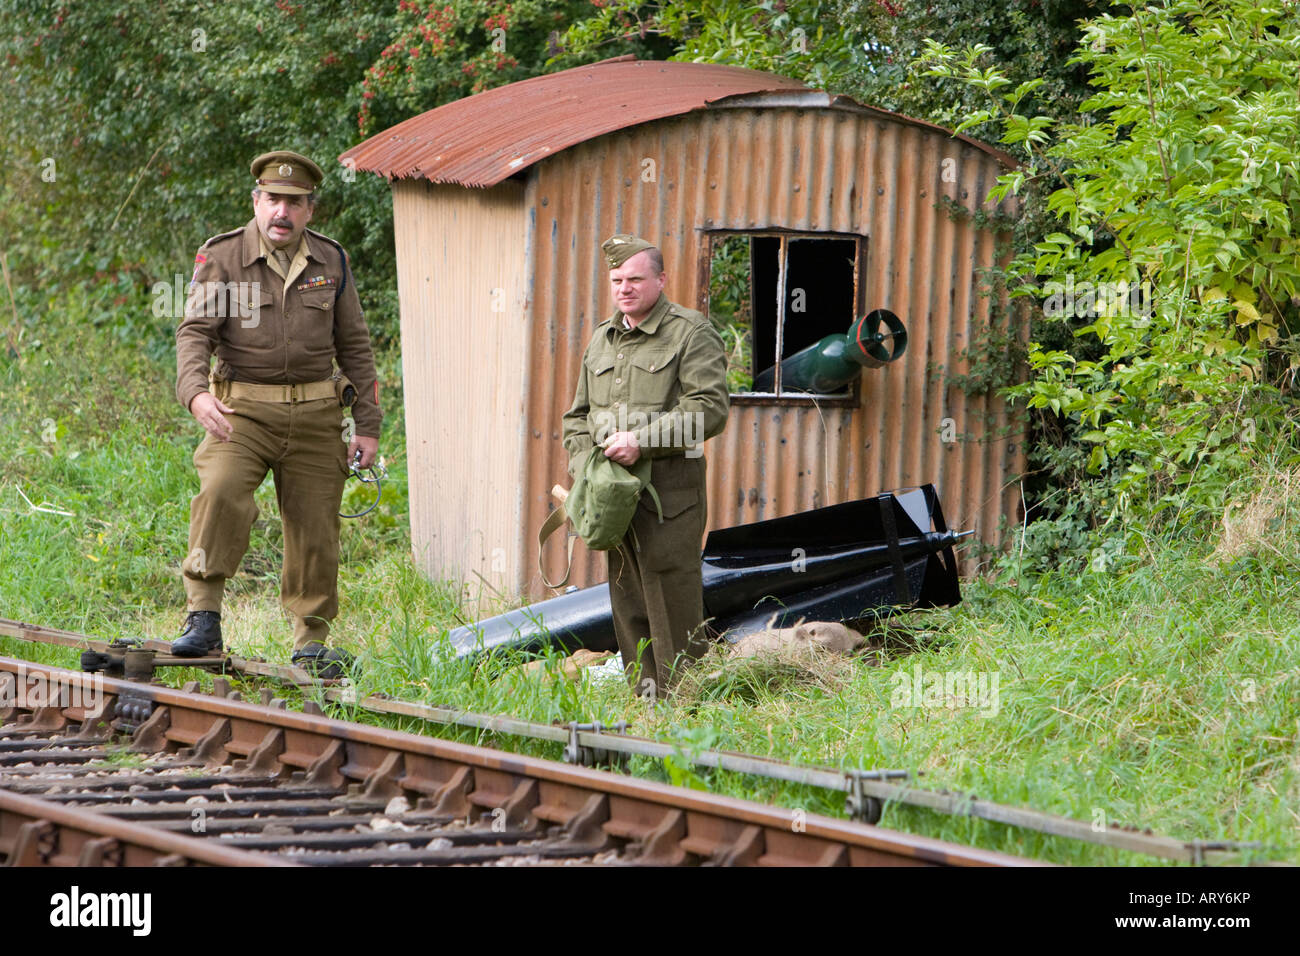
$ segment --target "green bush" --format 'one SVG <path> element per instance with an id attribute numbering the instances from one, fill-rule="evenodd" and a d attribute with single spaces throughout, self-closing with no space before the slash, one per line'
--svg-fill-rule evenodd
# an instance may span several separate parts
<path id="1" fill-rule="evenodd" d="M 1035 341 L 1028 349 L 1032 380 L 1008 393 L 1063 419 L 1088 447 L 1087 468 L 1100 490 L 1092 495 L 1109 519 L 1160 515 L 1181 522 L 1221 512 L 1225 490 L 1269 446 L 1290 436 L 1283 400 L 1300 362 L 1294 340 L 1300 273 L 1292 224 L 1299 210 L 1295 77 L 1300 66 L 1300 20 L 1282 2 L 1166 0 L 1128 13 L 1102 16 L 1087 24 L 1073 61 L 1089 67 L 1094 92 L 1077 124 L 1020 111 L 1041 80 L 1012 85 L 999 68 L 979 65 L 989 47 L 974 45 L 962 53 L 932 42 L 921 61 L 928 75 L 957 79 L 987 94 L 991 105 L 970 115 L 958 130 L 994 121 L 1002 131 L 1001 140 L 1028 153 L 1025 166 L 1000 178 L 993 199 L 1060 181 L 1045 199 L 1057 226 L 1011 266 L 1017 294 L 1037 297 L 1049 322 L 1074 323 L 1073 333 L 1101 346 L 1092 358 Z"/>

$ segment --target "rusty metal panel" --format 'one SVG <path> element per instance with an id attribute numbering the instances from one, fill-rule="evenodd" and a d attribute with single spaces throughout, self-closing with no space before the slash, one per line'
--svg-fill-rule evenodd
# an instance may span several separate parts
<path id="1" fill-rule="evenodd" d="M 527 167 L 577 143 L 644 122 L 684 113 L 724 97 L 763 90 L 804 90 L 798 80 L 741 68 L 708 64 L 641 61 L 626 57 L 520 81 L 459 100 L 412 118 L 373 137 L 342 155 L 360 169 L 393 178 L 422 177 L 434 182 L 483 187 L 497 184 Z"/>
<path id="2" fill-rule="evenodd" d="M 638 61 L 628 56 L 537 77 L 487 91 L 430 110 L 374 136 L 339 157 L 357 168 L 393 179 L 414 178 L 473 187 L 493 186 L 576 144 L 654 120 L 680 115 L 732 97 L 746 103 L 760 102 L 751 94 L 762 93 L 766 105 L 798 104 L 827 106 L 852 101 L 807 89 L 801 82 L 782 76 L 735 67 L 685 62 Z M 858 109 L 936 130 L 929 124 L 866 107 Z M 987 146 L 966 140 L 991 154 L 1006 157 Z"/>
<path id="3" fill-rule="evenodd" d="M 483 192 L 410 180 L 393 184 L 398 269 L 412 546 L 417 565 L 433 578 L 461 578 L 472 604 L 491 597 L 491 589 L 514 591 L 522 575 L 521 525 L 523 489 L 519 482 L 525 445 L 522 395 L 528 386 L 521 340 L 526 295 L 524 250 L 528 242 L 524 189 L 513 181 Z"/>
<path id="4" fill-rule="evenodd" d="M 974 209 L 1005 167 L 996 154 L 931 128 L 838 100 L 828 109 L 791 94 L 791 106 L 772 108 L 773 96 L 728 101 L 693 115 L 648 123 L 582 143 L 536 166 L 528 177 L 528 206 L 535 215 L 528 366 L 539 371 L 526 395 L 528 426 L 522 478 L 525 527 L 536 530 L 552 506 L 547 490 L 567 476 L 558 420 L 570 402 L 581 355 L 595 325 L 613 310 L 597 245 L 613 232 L 634 232 L 658 242 L 666 255 L 668 297 L 706 312 L 705 272 L 699 268 L 709 229 L 855 232 L 867 238 L 863 305 L 893 309 L 908 323 L 911 346 L 899 363 L 863 373 L 858 407 L 820 407 L 808 400 L 766 405 L 735 399 L 726 432 L 707 444 L 710 528 L 749 522 L 926 482 L 938 485 L 952 526 L 976 529 L 981 540 L 998 544 L 1000 516 L 1016 517 L 1017 497 L 1003 483 L 1024 469 L 1021 438 L 1003 433 L 1011 422 L 1002 401 L 946 387 L 944 371 L 966 372 L 962 351 L 988 316 L 989 300 L 979 294 L 977 271 L 995 264 L 993 233 L 953 219 L 938 201 L 943 194 Z M 605 579 L 605 562 L 577 545 L 572 583 L 583 585 Z M 533 569 L 537 544 L 529 539 L 521 591 L 536 598 L 543 590 Z M 546 564 L 549 575 L 560 568 L 560 545 L 552 542 Z M 946 423 L 960 440 L 940 441 Z"/>

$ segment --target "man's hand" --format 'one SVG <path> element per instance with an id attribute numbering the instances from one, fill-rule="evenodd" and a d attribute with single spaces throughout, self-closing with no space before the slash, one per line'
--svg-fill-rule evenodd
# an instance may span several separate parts
<path id="1" fill-rule="evenodd" d="M 205 391 L 197 394 L 189 405 L 191 413 L 210 435 L 222 442 L 228 442 L 233 432 L 233 427 L 222 413 L 233 413 L 233 409 L 218 401 L 210 392 Z"/>
<path id="2" fill-rule="evenodd" d="M 602 444 L 606 457 L 626 467 L 632 466 L 639 460 L 640 454 L 639 444 L 634 434 L 628 431 L 612 433 Z"/>
<path id="3" fill-rule="evenodd" d="M 361 459 L 358 468 L 363 469 L 370 467 L 376 461 L 378 449 L 378 437 L 355 436 L 350 443 L 347 454 L 349 464 L 355 460 L 358 450 L 361 454 Z"/>

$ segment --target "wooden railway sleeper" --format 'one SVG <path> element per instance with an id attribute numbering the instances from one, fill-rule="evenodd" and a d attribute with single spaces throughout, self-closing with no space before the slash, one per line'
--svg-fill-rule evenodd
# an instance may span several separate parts
<path id="1" fill-rule="evenodd" d="M 90 777 L 84 773 L 52 779 L 37 777 L 30 782 L 6 782 L 4 789 L 11 792 L 36 796 L 69 794 L 74 796 L 78 794 L 149 791 L 218 789 L 236 781 L 243 786 L 262 785 L 273 786 L 277 780 L 273 777 L 238 778 L 228 775 L 206 774 L 195 776 L 137 774 L 124 776 L 100 776 Z M 102 773 L 104 768 L 100 768 L 88 773 Z"/>
<path id="2" fill-rule="evenodd" d="M 205 835 L 211 837 L 226 833 L 235 834 L 281 836 L 337 831 L 362 825 L 370 825 L 378 814 L 373 813 L 312 816 L 279 816 L 264 814 L 253 817 L 242 816 L 207 820 Z M 404 824 L 416 827 L 443 827 L 455 820 L 439 814 L 410 811 L 397 818 Z M 179 819 L 155 820 L 149 824 L 156 829 L 187 834 L 192 832 L 192 820 Z M 452 831 L 463 833 L 471 831 Z"/>
<path id="3" fill-rule="evenodd" d="M 335 796 L 334 791 L 287 791 L 273 782 L 266 786 L 230 786 L 224 783 L 214 787 L 186 789 L 144 789 L 127 792 L 132 805 L 178 806 L 199 797 L 206 799 L 205 807 L 228 805 L 240 802 L 259 802 L 274 805 L 277 801 L 287 803 L 305 799 L 332 800 Z M 48 792 L 40 798 L 51 803 L 81 805 L 88 807 L 112 809 L 123 805 L 122 794 L 88 790 L 67 792 Z M 260 783 L 262 778 L 254 778 L 253 783 Z"/>
<path id="4" fill-rule="evenodd" d="M 287 859 L 304 865 L 325 866 L 421 865 L 430 866 L 477 865 L 491 864 L 504 858 L 534 856 L 545 859 L 558 859 L 591 856 L 585 847 L 564 845 L 512 844 L 504 846 L 469 846 L 438 850 L 416 849 L 405 841 L 395 840 L 388 849 L 364 850 L 348 852 L 323 852 L 286 855 Z"/>
<path id="5" fill-rule="evenodd" d="M 12 754 L 30 752 L 36 752 L 44 749 L 57 748 L 71 750 L 99 748 L 103 742 L 92 740 L 84 740 L 74 736 L 55 736 L 51 737 L 26 738 L 15 740 L 0 740 L 0 754 Z"/>
<path id="6" fill-rule="evenodd" d="M 236 800 L 229 802 L 214 800 L 202 805 L 208 819 L 257 818 L 273 814 L 284 817 L 319 818 L 337 812 L 347 814 L 365 812 L 375 815 L 384 814 L 385 804 L 343 803 L 336 798 L 318 797 L 298 800 L 277 799 L 269 800 Z M 129 821 L 146 823 L 158 820 L 190 820 L 194 806 L 186 803 L 162 803 L 143 801 L 139 804 L 110 804 L 96 807 L 95 812 Z"/>
<path id="7" fill-rule="evenodd" d="M 54 765 L 55 767 L 88 763 L 98 758 L 96 754 L 88 754 L 78 751 L 50 750 L 46 747 L 20 753 L 0 755 L 0 767 L 16 767 L 20 764 L 31 764 L 35 766 Z"/>
<path id="8" fill-rule="evenodd" d="M 34 780 L 42 780 L 50 778 L 52 774 L 56 774 L 61 778 L 72 778 L 102 773 L 107 769 L 103 764 L 97 764 L 93 759 L 72 765 L 65 764 L 52 766 L 48 764 L 23 767 L 7 767 L 4 771 L 5 781 Z M 6 786 L 0 789 L 10 789 Z"/>
<path id="9" fill-rule="evenodd" d="M 504 846 L 537 840 L 537 834 L 530 831 L 509 831 L 498 833 L 470 831 L 441 832 L 435 829 L 360 832 L 341 828 L 335 832 L 309 833 L 288 833 L 236 834 L 222 838 L 222 843 L 236 848 L 268 852 L 283 852 L 290 848 L 321 850 L 345 850 L 368 849 L 401 843 L 413 845 L 429 843 L 434 840 L 442 840 L 449 844 L 445 849 L 468 846 L 500 845 Z"/>

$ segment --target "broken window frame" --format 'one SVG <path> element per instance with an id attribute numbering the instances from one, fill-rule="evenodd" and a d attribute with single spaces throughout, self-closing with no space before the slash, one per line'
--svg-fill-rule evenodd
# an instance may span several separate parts
<path id="1" fill-rule="evenodd" d="M 776 286 L 780 293 L 777 297 L 776 332 L 773 392 L 728 392 L 732 404 L 767 405 L 816 405 L 828 407 L 856 407 L 861 405 L 861 375 L 857 376 L 847 387 L 847 392 L 815 393 L 800 391 L 782 391 L 782 356 L 784 348 L 788 298 L 786 283 L 789 242 L 796 240 L 849 240 L 856 244 L 853 278 L 853 314 L 846 318 L 845 330 L 856 317 L 864 314 L 865 273 L 868 251 L 868 237 L 862 234 L 838 232 L 815 232 L 774 228 L 703 229 L 699 265 L 701 311 L 709 317 L 714 245 L 733 236 L 779 238 Z M 751 246 L 750 270 L 751 336 L 755 336 L 753 255 Z M 751 363 L 755 344 L 751 340 Z M 761 370 L 751 369 L 755 378 Z"/>

